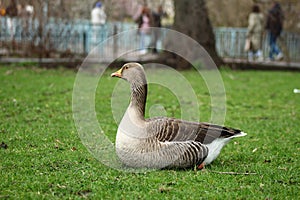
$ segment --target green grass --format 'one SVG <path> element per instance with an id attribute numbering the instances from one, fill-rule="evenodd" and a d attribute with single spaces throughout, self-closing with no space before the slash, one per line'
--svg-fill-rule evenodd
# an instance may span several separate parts
<path id="1" fill-rule="evenodd" d="M 227 108 L 225 125 L 240 128 L 247 132 L 248 136 L 236 139 L 227 145 L 214 163 L 202 171 L 186 170 L 166 170 L 141 173 L 131 173 L 114 170 L 103 165 L 90 154 L 81 142 L 75 127 L 72 115 L 72 93 L 76 72 L 61 69 L 55 70 L 46 70 L 33 67 L 26 67 L 0 66 L 0 142 L 7 144 L 8 148 L 0 147 L 0 199 L 78 199 L 82 198 L 97 199 L 297 199 L 300 194 L 300 95 L 292 92 L 293 88 L 300 88 L 300 73 L 290 72 L 242 71 L 221 70 L 221 74 L 226 88 Z M 117 127 L 111 112 L 110 98 L 118 79 L 113 79 L 109 77 L 110 70 L 100 82 L 96 95 L 96 103 L 97 117 L 109 139 L 114 140 Z M 168 116 L 180 117 L 179 106 L 175 96 L 165 88 L 152 84 L 149 88 L 148 110 L 152 104 L 163 104 Z M 194 89 L 201 104 L 201 120 L 206 121 L 210 120 L 210 97 L 204 83 L 198 75 L 191 71 L 182 72 L 187 78 Z M 128 88 L 125 82 L 119 83 Z M 232 171 L 236 174 L 225 174 Z"/>

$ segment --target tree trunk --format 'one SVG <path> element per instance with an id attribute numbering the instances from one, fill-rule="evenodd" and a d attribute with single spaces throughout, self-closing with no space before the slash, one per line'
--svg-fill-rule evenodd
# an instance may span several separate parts
<path id="1" fill-rule="evenodd" d="M 210 22 L 207 9 L 205 0 L 174 0 L 175 12 L 175 16 L 174 25 L 173 29 L 190 37 L 196 41 L 201 44 L 215 62 L 217 66 L 224 64 L 222 60 L 217 54 L 215 46 L 215 37 L 212 26 Z M 179 56 L 175 56 L 175 63 L 180 66 L 174 66 L 177 68 L 189 68 L 190 66 L 183 58 L 179 58 Z M 188 51 L 192 51 L 194 49 L 185 49 Z M 207 65 L 206 68 L 210 68 Z"/>

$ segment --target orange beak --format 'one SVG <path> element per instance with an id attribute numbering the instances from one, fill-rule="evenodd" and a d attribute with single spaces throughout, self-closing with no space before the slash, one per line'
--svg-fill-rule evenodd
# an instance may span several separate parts
<path id="1" fill-rule="evenodd" d="M 122 78 L 122 68 L 117 71 L 111 74 L 111 77 L 117 77 Z"/>

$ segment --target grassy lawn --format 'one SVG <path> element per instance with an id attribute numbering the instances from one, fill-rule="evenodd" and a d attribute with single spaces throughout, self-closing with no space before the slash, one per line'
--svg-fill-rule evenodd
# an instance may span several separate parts
<path id="1" fill-rule="evenodd" d="M 82 143 L 76 130 L 72 115 L 72 93 L 76 72 L 61 69 L 55 70 L 47 70 L 29 67 L 0 66 L 0 149 L 0 199 L 78 199 L 82 198 L 97 199 L 296 199 L 300 196 L 300 94 L 294 94 L 292 89 L 300 87 L 300 72 L 237 71 L 225 70 L 221 71 L 226 90 L 227 108 L 225 124 L 233 127 L 240 128 L 249 134 L 245 137 L 237 139 L 228 144 L 214 163 L 202 171 L 188 170 L 166 170 L 141 173 L 130 173 L 115 170 L 105 166 L 91 155 Z M 118 79 L 109 78 L 110 71 L 105 73 L 106 78 L 101 79 L 102 88 L 97 89 L 96 100 L 97 115 L 104 131 L 112 141 L 115 137 L 117 126 L 112 116 L 110 102 L 112 92 Z M 176 103 L 176 98 L 158 86 L 149 85 L 149 109 L 151 104 L 160 103 L 164 105 L 169 116 L 180 116 Z M 202 104 L 201 113 L 203 121 L 208 121 L 210 113 L 209 102 L 210 97 L 205 88 L 205 84 L 199 80 L 199 75 L 191 71 L 181 72 L 189 80 Z M 128 85 L 124 82 L 124 87 Z"/>

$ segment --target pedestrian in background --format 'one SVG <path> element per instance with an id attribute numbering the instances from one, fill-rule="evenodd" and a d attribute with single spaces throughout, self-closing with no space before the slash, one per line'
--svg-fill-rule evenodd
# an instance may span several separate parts
<path id="1" fill-rule="evenodd" d="M 104 27 L 103 27 L 106 22 L 106 19 L 107 17 L 102 4 L 100 1 L 97 1 L 94 6 L 94 7 L 91 12 L 91 18 L 93 37 L 92 35 L 93 41 L 93 43 L 97 43 L 104 40 Z"/>
<path id="2" fill-rule="evenodd" d="M 158 29 L 162 27 L 161 22 L 162 18 L 164 15 L 163 7 L 160 5 L 157 10 L 158 11 L 152 11 L 152 22 L 151 26 L 154 27 L 158 28 L 157 29 L 153 29 L 152 34 L 151 42 L 149 46 L 150 46 L 151 49 L 152 47 L 152 51 L 154 54 L 157 53 L 157 48 L 158 42 L 160 38 L 161 34 L 161 30 L 160 29 Z"/>
<path id="3" fill-rule="evenodd" d="M 17 5 L 19 6 L 18 11 L 18 16 L 20 21 L 19 22 L 22 28 L 21 29 L 21 35 L 22 37 L 26 37 L 30 36 L 31 32 L 30 34 L 32 25 L 32 18 L 34 10 L 34 7 L 28 4 L 25 4 L 24 3 Z"/>
<path id="4" fill-rule="evenodd" d="M 11 1 L 9 5 L 6 9 L 6 14 L 8 17 L 7 22 L 7 26 L 10 33 L 10 37 L 13 41 L 16 31 L 17 22 L 18 10 L 16 0 L 11 0 Z"/>
<path id="5" fill-rule="evenodd" d="M 2 1 L 0 0 L 0 17 L 3 16 L 7 15 L 6 14 L 6 10 L 4 6 L 2 5 Z"/>
<path id="6" fill-rule="evenodd" d="M 254 59 L 259 62 L 263 61 L 262 44 L 262 40 L 264 28 L 264 19 L 263 15 L 260 11 L 259 5 L 255 5 L 252 7 L 252 11 L 249 16 L 248 20 L 247 39 L 250 41 L 250 45 L 248 51 L 248 57 L 249 61 L 253 61 Z"/>
<path id="7" fill-rule="evenodd" d="M 146 46 L 146 42 L 147 38 L 150 33 L 150 28 L 152 24 L 152 17 L 150 9 L 147 7 L 143 7 L 141 15 L 138 17 L 136 21 L 138 25 L 138 29 L 140 37 L 140 53 L 142 54 L 146 54 L 147 52 Z"/>
<path id="8" fill-rule="evenodd" d="M 93 25 L 104 25 L 106 23 L 106 19 L 107 17 L 101 2 L 99 0 L 97 3 L 96 1 L 95 7 L 92 9 L 91 14 L 91 21 Z"/>
<path id="9" fill-rule="evenodd" d="M 272 62 L 275 58 L 275 60 L 279 60 L 283 59 L 283 55 L 281 51 L 276 42 L 277 42 L 277 39 L 280 35 L 282 31 L 283 27 L 283 23 L 284 17 L 280 4 L 277 2 L 273 2 L 273 5 L 271 9 L 268 13 L 267 19 L 266 28 L 268 32 L 269 40 L 269 48 L 270 46 L 269 54 L 269 58 Z"/>
<path id="10" fill-rule="evenodd" d="M 2 28 L 6 26 L 1 23 L 3 23 L 3 19 L 2 21 L 1 17 L 4 17 L 6 14 L 6 10 L 2 3 L 2 0 L 0 0 L 0 35 L 1 37 L 2 32 Z"/>

